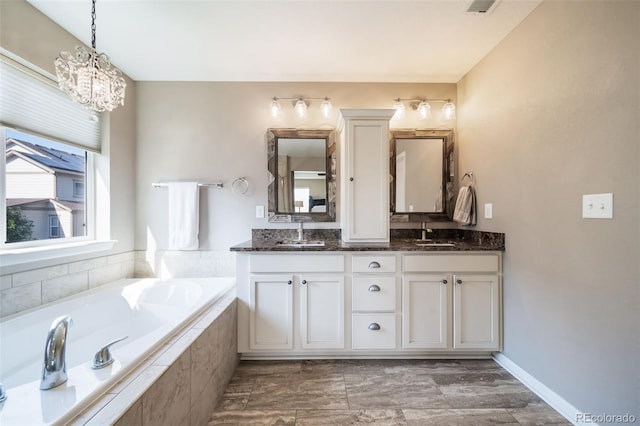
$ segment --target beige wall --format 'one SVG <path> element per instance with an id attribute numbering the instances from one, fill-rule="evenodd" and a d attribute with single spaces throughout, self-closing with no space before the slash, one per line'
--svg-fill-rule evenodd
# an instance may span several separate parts
<path id="1" fill-rule="evenodd" d="M 460 171 L 474 171 L 481 212 L 483 203 L 493 202 L 494 220 L 479 219 L 479 230 L 506 232 L 506 251 L 504 259 L 505 352 L 507 357 L 583 412 L 640 415 L 639 285 L 640 233 L 640 2 L 545 1 L 458 84 L 459 113 L 458 118 Z M 581 194 L 614 192 L 614 220 L 581 219 Z"/>
<path id="2" fill-rule="evenodd" d="M 111 196 L 110 204 L 111 238 L 118 240 L 111 253 L 128 251 L 133 249 L 135 206 L 135 177 L 134 172 L 135 160 L 136 94 L 136 84 L 127 77 L 127 92 L 124 106 L 109 114 L 107 130 L 109 142 L 105 150 L 109 157 L 111 172 L 110 176 Z M 73 50 L 75 46 L 81 44 L 77 39 L 23 0 L 2 1 L 0 3 L 0 47 L 55 75 L 54 60 L 58 52 Z"/>
<path id="3" fill-rule="evenodd" d="M 201 206 L 200 247 L 204 250 L 227 250 L 231 246 L 251 238 L 251 229 L 269 227 L 294 227 L 289 224 L 270 224 L 264 219 L 255 219 L 255 205 L 267 206 L 267 156 L 265 134 L 267 128 L 276 127 L 332 128 L 336 125 L 339 108 L 390 108 L 395 98 L 427 97 L 432 98 L 456 98 L 456 84 L 284 83 L 240 83 L 138 82 L 138 87 L 137 204 L 136 249 L 162 250 L 167 248 L 167 189 L 151 189 L 151 183 L 156 181 L 195 180 L 201 182 L 224 181 L 226 189 L 201 189 Z M 330 119 L 322 119 L 319 113 L 320 101 L 312 101 L 309 107 L 309 118 L 301 121 L 295 117 L 292 102 L 281 101 L 283 117 L 277 120 L 271 118 L 269 107 L 272 96 L 294 97 L 303 95 L 309 97 L 330 97 L 335 109 Z M 400 122 L 392 122 L 393 127 L 451 127 L 450 123 L 442 123 L 435 110 L 433 120 L 421 122 L 415 119 L 416 113 L 408 108 L 407 118 Z M 231 182 L 242 175 L 250 181 L 250 189 L 245 196 L 235 194 L 230 189 Z M 322 227 L 339 228 L 339 223 L 309 224 L 308 227 Z"/>

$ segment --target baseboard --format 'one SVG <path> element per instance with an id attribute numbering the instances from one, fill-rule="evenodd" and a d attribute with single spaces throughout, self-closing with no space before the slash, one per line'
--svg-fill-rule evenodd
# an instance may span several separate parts
<path id="1" fill-rule="evenodd" d="M 534 377 L 527 372 L 512 361 L 502 353 L 494 353 L 493 358 L 496 362 L 509 372 L 516 378 L 574 425 L 580 425 L 587 424 L 587 422 L 578 420 L 578 418 L 585 418 L 583 413 L 581 412 L 563 398 Z M 594 422 L 588 422 L 590 426 L 596 425 Z"/>

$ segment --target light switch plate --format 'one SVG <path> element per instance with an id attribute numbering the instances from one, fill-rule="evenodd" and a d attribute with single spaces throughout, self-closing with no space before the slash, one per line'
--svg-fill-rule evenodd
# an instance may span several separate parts
<path id="1" fill-rule="evenodd" d="M 264 206 L 262 205 L 256 205 L 256 213 L 255 211 L 256 218 L 257 218 L 261 219 L 265 217 Z"/>
<path id="2" fill-rule="evenodd" d="M 583 195 L 582 206 L 582 218 L 607 219 L 613 219 L 613 193 L 605 193 L 603 194 L 593 194 Z"/>
<path id="3" fill-rule="evenodd" d="M 484 205 L 485 210 L 484 217 L 486 219 L 492 219 L 492 203 L 487 203 L 485 204 Z"/>

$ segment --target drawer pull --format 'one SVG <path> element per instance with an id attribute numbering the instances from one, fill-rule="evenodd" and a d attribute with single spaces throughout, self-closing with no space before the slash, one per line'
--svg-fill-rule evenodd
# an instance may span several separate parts
<path id="1" fill-rule="evenodd" d="M 444 279 L 440 282 L 442 282 L 442 284 L 446 285 L 448 282 L 446 279 Z"/>
<path id="2" fill-rule="evenodd" d="M 381 266 L 379 262 L 373 261 L 369 263 L 368 266 L 369 269 L 379 269 Z"/>
<path id="3" fill-rule="evenodd" d="M 462 280 L 461 279 L 457 279 L 456 282 L 458 284 L 462 284 Z"/>
<path id="4" fill-rule="evenodd" d="M 369 330 L 380 330 L 381 327 L 380 326 L 378 323 L 370 323 L 368 327 Z"/>
<path id="5" fill-rule="evenodd" d="M 380 291 L 380 287 L 377 285 L 373 284 L 368 287 L 368 291 L 371 292 L 378 292 Z"/>
<path id="6" fill-rule="evenodd" d="M 292 285 L 292 281 L 290 280 L 288 280 L 287 283 L 288 285 Z"/>
<path id="7" fill-rule="evenodd" d="M 302 284 L 305 285 L 307 284 L 307 281 L 306 280 L 302 280 Z"/>

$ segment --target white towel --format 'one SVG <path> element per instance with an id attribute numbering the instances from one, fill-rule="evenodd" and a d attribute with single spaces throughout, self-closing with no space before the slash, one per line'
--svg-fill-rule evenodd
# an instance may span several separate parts
<path id="1" fill-rule="evenodd" d="M 198 238 L 199 226 L 199 188 L 197 182 L 171 182 L 168 184 L 169 196 L 169 250 L 197 250 L 199 246 Z"/>
<path id="2" fill-rule="evenodd" d="M 454 211 L 453 220 L 465 225 L 476 225 L 476 202 L 474 189 L 471 185 L 467 185 L 460 188 Z"/>

